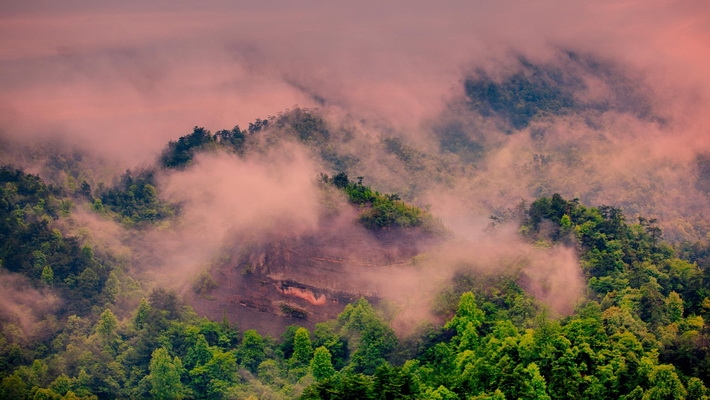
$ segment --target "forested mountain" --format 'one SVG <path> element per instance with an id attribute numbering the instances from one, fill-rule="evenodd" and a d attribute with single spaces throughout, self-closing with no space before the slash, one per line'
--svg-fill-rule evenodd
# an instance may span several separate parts
<path id="1" fill-rule="evenodd" d="M 504 70 L 477 69 L 462 80 L 460 95 L 416 134 L 328 109 L 292 108 L 234 129 L 211 131 L 200 125 L 166 143 L 154 162 L 107 174 L 92 156 L 18 144 L 4 150 L 0 175 L 0 399 L 164 398 L 355 399 L 667 399 L 707 399 L 710 394 L 710 226 L 708 222 L 707 153 L 677 159 L 659 152 L 629 161 L 644 142 L 636 136 L 671 133 L 672 116 L 654 105 L 642 80 L 612 62 L 562 51 L 544 63 L 516 56 Z"/>
<path id="2" fill-rule="evenodd" d="M 29 266 L 23 272 L 37 287 L 78 285 L 80 296 L 64 296 L 66 303 L 48 336 L 12 336 L 12 322 L 4 322 L 2 394 L 7 398 L 44 397 L 48 398 L 127 397 L 199 398 L 260 396 L 291 397 L 303 390 L 302 398 L 452 398 L 475 395 L 479 398 L 611 398 L 665 398 L 669 396 L 703 398 L 710 359 L 707 348 L 708 270 L 679 257 L 690 249 L 674 248 L 660 241 L 658 229 L 648 220 L 629 225 L 622 211 L 611 207 L 594 208 L 556 196 L 536 200 L 525 211 L 521 226 L 524 237 L 540 246 L 569 245 L 579 249 L 588 287 L 587 297 L 568 318 L 554 319 L 519 287 L 525 271 L 509 271 L 509 276 L 459 275 L 438 300 L 444 313 L 449 309 L 454 311 L 443 326 L 424 325 L 412 337 L 399 340 L 383 318 L 363 297 L 346 307 L 336 319 L 317 324 L 312 331 L 292 325 L 276 340 L 248 329 L 241 332 L 226 320 L 217 323 L 198 317 L 173 294 L 156 288 L 120 321 L 111 310 L 117 284 L 108 285 L 99 275 L 83 271 L 76 277 L 66 269 Z M 45 226 L 54 209 L 49 205 L 46 215 L 36 210 L 38 203 L 51 204 L 50 190 L 37 177 L 4 169 L 4 198 L 6 222 L 13 213 L 18 225 L 3 230 L 21 238 L 28 226 Z M 50 254 L 85 261 L 90 249 L 72 250 L 75 238 L 63 239 L 70 243 Z M 89 313 L 80 305 L 98 295 L 107 307 Z M 39 257 L 38 250 L 13 256 L 13 246 L 4 246 L 3 259 Z M 88 293 L 87 274 L 96 275 L 95 292 Z M 54 257 L 46 265 L 61 266 Z M 35 203 L 32 214 L 25 207 Z M 695 249 L 695 259 L 703 250 Z"/>

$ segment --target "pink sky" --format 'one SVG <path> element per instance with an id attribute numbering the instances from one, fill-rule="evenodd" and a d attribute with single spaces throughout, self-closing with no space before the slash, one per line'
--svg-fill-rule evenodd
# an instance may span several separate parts
<path id="1" fill-rule="evenodd" d="M 466 1 L 436 2 L 414 1 L 340 3 L 323 1 L 291 2 L 187 2 L 147 1 L 133 7 L 111 2 L 70 1 L 66 2 L 36 1 L 0 5 L 0 125 L 5 135 L 28 137 L 61 136 L 129 164 L 151 160 L 167 141 L 190 132 L 198 124 L 214 131 L 247 123 L 296 105 L 308 107 L 317 105 L 310 94 L 324 97 L 328 105 L 361 117 L 412 127 L 438 113 L 446 98 L 458 93 L 461 76 L 475 66 L 494 64 L 512 49 L 542 59 L 558 47 L 591 52 L 637 68 L 652 76 L 669 107 L 679 104 L 673 96 L 692 90 L 704 105 L 710 89 L 710 2 L 698 1 L 612 1 L 590 2 L 546 1 L 531 3 L 507 1 Z"/>

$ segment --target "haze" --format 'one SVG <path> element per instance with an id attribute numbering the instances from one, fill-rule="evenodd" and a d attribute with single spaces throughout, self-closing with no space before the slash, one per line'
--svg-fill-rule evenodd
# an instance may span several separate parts
<path id="1" fill-rule="evenodd" d="M 334 106 L 356 115 L 413 127 L 439 112 L 446 98 L 458 93 L 458 81 L 472 66 L 493 64 L 514 50 L 541 60 L 558 47 L 594 52 L 648 72 L 661 90 L 672 87 L 693 88 L 704 102 L 709 88 L 709 8 L 704 1 L 601 2 L 572 4 L 561 1 L 548 1 L 522 5 L 518 2 L 404 2 L 341 4 L 326 2 L 229 2 L 211 1 L 198 3 L 149 1 L 135 5 L 74 1 L 60 3 L 34 1 L 0 5 L 0 120 L 4 135 L 14 137 L 60 136 L 103 155 L 117 158 L 129 165 L 152 159 L 167 140 L 186 133 L 196 124 L 215 130 L 241 125 L 293 106 Z"/>

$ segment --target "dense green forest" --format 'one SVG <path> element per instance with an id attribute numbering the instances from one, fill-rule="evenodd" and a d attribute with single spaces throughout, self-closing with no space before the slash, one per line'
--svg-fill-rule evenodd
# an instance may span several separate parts
<path id="1" fill-rule="evenodd" d="M 64 300 L 41 330 L 24 332 L 18 321 L 4 320 L 0 337 L 1 397 L 14 399 L 135 398 L 215 398 L 394 399 L 398 398 L 459 399 L 622 398 L 626 399 L 707 398 L 710 372 L 708 319 L 710 315 L 710 270 L 707 266 L 708 246 L 701 243 L 665 244 L 654 220 L 627 221 L 622 210 L 609 206 L 591 207 L 555 195 L 538 199 L 525 208 L 518 221 L 520 236 L 539 247 L 570 246 L 578 250 L 588 284 L 586 297 L 569 317 L 556 317 L 520 288 L 521 271 L 499 276 L 478 276 L 461 273 L 437 299 L 437 311 L 446 318 L 443 325 L 423 324 L 412 336 L 397 338 L 384 315 L 363 298 L 347 306 L 337 319 L 317 324 L 312 330 L 294 325 L 276 339 L 223 321 L 217 322 L 198 317 L 175 293 L 157 288 L 146 294 L 125 273 L 121 263 L 51 228 L 53 221 L 71 213 L 70 197 L 34 176 L 5 166 L 2 172 L 2 268 L 25 277 L 34 289 L 55 288 Z M 360 217 L 366 225 L 405 227 L 420 224 L 424 211 L 406 205 L 394 195 L 382 195 L 341 173 L 322 180 L 343 190 L 353 204 L 371 204 L 373 210 Z M 118 187 L 126 190 L 134 185 L 129 174 Z M 127 216 L 150 221 L 154 214 L 144 213 Z M 118 304 L 133 304 L 130 310 L 117 308 Z"/>
<path id="2" fill-rule="evenodd" d="M 381 194 L 370 187 L 362 184 L 363 177 L 358 177 L 358 182 L 352 182 L 343 171 L 331 177 L 325 174 L 321 174 L 320 181 L 325 184 L 331 184 L 345 193 L 350 203 L 359 206 L 362 210 L 358 219 L 367 229 L 409 228 L 423 226 L 424 230 L 431 233 L 440 232 L 443 228 L 428 211 L 406 203 L 396 194 Z"/>

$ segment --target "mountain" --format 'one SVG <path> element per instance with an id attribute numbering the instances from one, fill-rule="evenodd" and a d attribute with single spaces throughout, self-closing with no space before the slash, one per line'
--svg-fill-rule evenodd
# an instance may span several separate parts
<path id="1" fill-rule="evenodd" d="M 3 298 L 0 313 L 0 398 L 472 398 L 703 398 L 709 394 L 708 317 L 710 311 L 707 203 L 707 153 L 672 154 L 664 150 L 682 127 L 677 116 L 660 106 L 643 74 L 599 57 L 565 51 L 539 63 L 519 54 L 496 68 L 477 68 L 461 80 L 460 91 L 441 113 L 412 131 L 343 113 L 323 98 L 319 109 L 295 107 L 232 129 L 212 131 L 200 126 L 167 142 L 152 162 L 117 170 L 107 161 L 69 145 L 29 144 L 6 137 L 0 174 L 0 258 Z"/>

